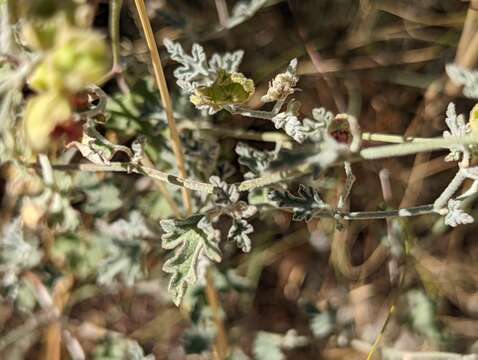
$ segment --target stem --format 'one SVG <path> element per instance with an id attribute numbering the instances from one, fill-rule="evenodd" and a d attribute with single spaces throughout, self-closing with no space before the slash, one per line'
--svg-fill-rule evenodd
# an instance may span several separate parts
<path id="1" fill-rule="evenodd" d="M 212 184 L 186 179 L 173 175 L 148 167 L 123 163 L 115 162 L 108 165 L 86 164 L 77 164 L 55 165 L 51 166 L 56 170 L 72 170 L 92 172 L 100 172 L 104 171 L 115 172 L 134 173 L 144 175 L 169 184 L 182 187 L 190 190 L 203 192 L 211 194 L 217 188 Z M 392 217 L 408 217 L 436 213 L 434 204 L 428 204 L 420 206 L 393 210 L 338 213 L 320 213 L 324 217 L 333 217 L 337 215 L 345 220 L 365 220 L 384 219 Z M 237 184 L 239 191 L 247 191 L 279 182 L 284 179 L 290 179 L 304 174 L 308 172 L 308 166 L 302 165 L 292 170 L 273 173 L 269 175 L 254 179 L 244 181 Z"/>
<path id="2" fill-rule="evenodd" d="M 462 67 L 468 68 L 472 68 L 476 62 L 476 60 L 478 57 L 478 33 L 475 33 L 468 46 L 466 51 L 463 55 L 463 57 L 460 61 Z"/>
<path id="3" fill-rule="evenodd" d="M 222 311 L 218 292 L 214 284 L 212 270 L 211 266 L 206 273 L 206 292 L 208 303 L 211 308 L 215 325 L 217 330 L 217 334 L 216 339 L 214 346 L 215 354 L 218 360 L 225 360 L 227 357 L 229 352 L 229 348 L 227 336 L 222 316 L 223 311 Z"/>
<path id="4" fill-rule="evenodd" d="M 408 217 L 428 214 L 435 213 L 434 206 L 433 204 L 424 205 L 415 207 L 405 208 L 393 210 L 375 211 L 351 212 L 343 214 L 343 219 L 348 220 L 367 220 L 384 219 L 392 217 Z"/>
<path id="5" fill-rule="evenodd" d="M 391 145 L 387 145 L 367 148 L 360 151 L 360 154 L 363 159 L 371 160 L 390 157 L 403 156 L 447 148 L 453 145 L 468 145 L 477 144 L 478 139 L 472 136 L 466 136 L 462 137 L 450 137 L 445 139 L 440 137 L 438 138 L 430 138 L 425 141 L 421 142 L 404 143 Z"/>
<path id="6" fill-rule="evenodd" d="M 225 0 L 215 0 L 216 9 L 218 14 L 219 21 L 222 27 L 227 28 L 228 23 L 229 19 L 229 14 L 227 4 Z"/>
<path id="7" fill-rule="evenodd" d="M 410 136 L 395 135 L 378 133 L 374 133 L 364 132 L 362 135 L 362 140 L 367 141 L 383 142 L 390 143 L 408 143 L 425 142 L 430 140 L 430 138 L 422 138 Z"/>
<path id="8" fill-rule="evenodd" d="M 113 162 L 106 165 L 102 165 L 90 163 L 82 164 L 75 164 L 55 165 L 52 167 L 56 170 L 70 170 L 92 172 L 110 172 L 133 173 L 144 175 L 156 180 L 158 180 L 166 183 L 184 188 L 190 190 L 211 193 L 214 191 L 214 185 L 207 183 L 203 183 L 198 181 L 190 180 L 177 176 L 157 170 L 153 168 L 140 165 L 132 165 L 128 163 L 117 162 Z"/>
<path id="9" fill-rule="evenodd" d="M 268 142 L 281 143 L 290 143 L 290 139 L 287 135 L 280 132 L 271 131 L 265 132 L 245 131 L 241 129 L 234 129 L 222 127 L 198 127 L 193 124 L 195 123 L 184 121 L 186 122 L 182 122 L 179 128 L 181 131 L 186 129 L 199 132 L 211 134 L 217 137 L 228 137 L 237 139 Z"/>
<path id="10" fill-rule="evenodd" d="M 113 62 L 112 71 L 115 72 L 121 71 L 120 58 L 120 42 L 119 31 L 120 17 L 123 0 L 110 0 L 110 12 L 109 27 L 112 44 L 112 52 Z"/>
<path id="11" fill-rule="evenodd" d="M 187 176 L 183 151 L 173 112 L 172 104 L 164 73 L 162 66 L 160 57 L 144 2 L 144 0 L 135 0 L 136 6 L 147 44 L 150 52 L 156 83 L 160 91 L 161 101 L 166 114 L 171 137 L 173 151 L 175 155 L 180 176 L 186 178 Z M 190 193 L 187 188 L 183 187 L 182 192 L 184 204 L 188 215 L 192 214 L 192 206 Z"/>
<path id="12" fill-rule="evenodd" d="M 459 188 L 463 183 L 465 181 L 466 177 L 463 170 L 461 168 L 456 174 L 452 181 L 450 182 L 446 188 L 439 197 L 434 203 L 434 206 L 435 210 L 439 210 L 446 206 L 446 205 L 448 201 Z"/>
<path id="13" fill-rule="evenodd" d="M 223 108 L 233 114 L 241 115 L 247 117 L 258 118 L 266 120 L 272 120 L 275 115 L 278 115 L 272 112 L 259 110 L 255 110 L 236 105 L 232 105 L 234 106 L 226 106 Z"/>
<path id="14" fill-rule="evenodd" d="M 181 214 L 175 202 L 167 188 L 166 189 L 165 183 L 159 180 L 155 179 L 153 179 L 158 188 L 158 189 L 162 196 L 163 196 L 170 207 L 175 217 L 180 218 Z M 153 168 L 153 164 L 149 157 L 145 154 L 143 154 L 143 157 L 140 163 L 146 167 L 148 167 Z"/>
<path id="15" fill-rule="evenodd" d="M 36 314 L 30 315 L 22 324 L 6 333 L 0 340 L 0 351 L 3 351 L 4 349 L 17 341 L 21 340 L 24 337 L 29 335 L 37 329 L 45 325 L 51 324 L 59 319 L 59 312 L 55 309 L 49 309 L 45 310 L 42 310 Z"/>
<path id="16" fill-rule="evenodd" d="M 471 0 L 467 12 L 465 22 L 463 28 L 462 34 L 460 38 L 456 52 L 455 62 L 459 63 L 463 57 L 470 42 L 477 30 L 478 26 L 478 1 L 474 0 Z"/>
<path id="17" fill-rule="evenodd" d="M 247 191 L 251 190 L 269 185 L 280 182 L 286 179 L 289 180 L 310 173 L 311 169 L 310 165 L 306 164 L 302 164 L 292 169 L 289 169 L 275 172 L 256 178 L 244 181 L 238 184 L 238 191 Z"/>
<path id="18" fill-rule="evenodd" d="M 212 193 L 214 189 L 214 185 L 188 179 L 163 172 L 149 167 L 134 165 L 128 163 L 114 162 L 107 165 L 85 164 L 54 165 L 54 168 L 60 170 L 76 170 L 94 172 L 99 172 L 103 171 L 132 173 L 142 174 L 164 182 L 191 190 Z M 403 156 L 431 150 L 445 148 L 452 145 L 465 144 L 477 144 L 477 139 L 470 137 L 457 138 L 451 137 L 447 139 L 437 138 L 433 138 L 424 143 L 413 143 L 379 146 L 365 149 L 360 152 L 358 157 L 353 157 L 345 160 L 354 161 L 378 159 L 396 156 Z M 257 178 L 246 180 L 236 184 L 239 191 L 247 191 L 262 187 L 308 174 L 312 171 L 313 166 L 306 163 L 302 163 L 293 168 L 281 170 L 269 173 Z M 336 163 L 341 164 L 343 160 Z"/>

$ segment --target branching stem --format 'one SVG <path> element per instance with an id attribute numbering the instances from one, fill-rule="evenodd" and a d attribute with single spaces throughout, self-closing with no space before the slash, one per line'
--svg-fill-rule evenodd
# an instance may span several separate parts
<path id="1" fill-rule="evenodd" d="M 130 164 L 114 162 L 108 165 L 84 164 L 52 165 L 55 170 L 75 170 L 91 172 L 103 172 L 101 171 L 132 173 L 141 174 L 166 183 L 186 188 L 190 190 L 208 193 L 213 193 L 215 189 L 214 184 L 205 183 L 186 179 L 151 168 L 138 165 L 134 166 Z M 331 212 L 327 214 L 321 213 L 321 216 L 332 218 L 338 216 L 345 220 L 365 220 L 384 219 L 394 217 L 408 217 L 436 213 L 436 208 L 433 203 L 420 206 L 393 210 L 375 211 L 351 212 Z M 246 191 L 270 184 L 273 179 L 279 181 L 280 174 L 276 173 L 277 177 L 267 178 L 260 178 L 244 181 L 238 184 L 239 191 Z M 300 168 L 295 170 L 297 176 L 301 173 Z M 284 178 L 290 179 L 291 175 L 288 176 L 284 175 Z"/>

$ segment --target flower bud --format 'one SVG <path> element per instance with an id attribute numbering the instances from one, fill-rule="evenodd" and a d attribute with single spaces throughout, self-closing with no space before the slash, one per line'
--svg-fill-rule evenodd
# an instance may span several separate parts
<path id="1" fill-rule="evenodd" d="M 288 68 L 286 72 L 277 75 L 272 81 L 269 85 L 269 88 L 267 92 L 261 99 L 262 102 L 271 102 L 278 101 L 287 97 L 295 92 L 295 87 L 300 78 L 297 75 L 297 59 L 293 59 L 290 63 Z"/>

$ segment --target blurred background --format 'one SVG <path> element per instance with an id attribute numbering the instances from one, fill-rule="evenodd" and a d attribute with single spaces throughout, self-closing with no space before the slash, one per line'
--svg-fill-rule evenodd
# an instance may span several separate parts
<path id="1" fill-rule="evenodd" d="M 459 353 L 478 354 L 478 248 L 474 236 L 477 223 L 450 229 L 435 215 L 402 220 L 353 222 L 343 231 L 335 231 L 333 222 L 317 219 L 306 222 L 292 222 L 290 213 L 274 210 L 255 216 L 252 252 L 247 254 L 231 251 L 213 273 L 218 305 L 210 306 L 203 281 L 189 293 L 180 309 L 170 303 L 166 289 L 167 278 L 160 272 L 163 259 L 147 258 L 148 275 L 131 286 L 104 287 L 91 280 L 98 264 L 93 255 L 75 243 L 74 237 L 88 236 L 86 230 L 56 239 L 52 257 L 41 265 L 43 284 L 61 299 L 62 287 L 68 288 L 62 316 L 65 329 L 78 340 L 89 359 L 141 359 L 139 353 L 152 354 L 158 359 L 214 359 L 214 346 L 227 346 L 232 359 L 366 359 L 377 337 L 381 340 L 373 359 L 462 359 Z M 176 109 L 194 114 L 176 85 L 172 73 L 176 67 L 162 45 L 165 38 L 180 42 L 188 51 L 194 42 L 201 44 L 209 55 L 242 49 L 246 52 L 239 70 L 255 81 L 257 92 L 248 104 L 258 108 L 271 80 L 294 58 L 299 58 L 300 90 L 293 96 L 302 103 L 302 116 L 309 116 L 313 108 L 323 107 L 335 113 L 348 113 L 356 116 L 363 131 L 428 137 L 440 136 L 445 128 L 445 108 L 453 100 L 459 113 L 468 113 L 474 105 L 447 78 L 444 65 L 455 62 L 472 69 L 478 56 L 466 52 L 474 43 L 460 42 L 466 17 L 473 11 L 473 2 L 453 0 L 297 0 L 243 1 L 227 0 L 151 0 L 146 3 Z M 432 203 L 454 176 L 457 164 L 445 162 L 446 151 L 429 154 L 358 163 L 352 167 L 357 179 L 351 195 L 350 209 L 357 211 L 396 208 Z M 133 104 L 140 113 L 153 101 L 148 51 L 142 36 L 133 1 L 125 0 L 121 11 L 120 28 L 122 79 L 107 81 L 101 88 L 122 105 L 122 80 L 133 94 L 124 104 Z M 23 311 L 7 299 L 0 306 L 0 359 L 57 359 L 48 350 L 55 343 L 38 323 L 28 325 L 34 305 L 27 312 L 29 296 L 25 291 Z M 142 212 L 153 226 L 166 216 L 161 201 L 145 179 L 120 174 L 108 183 L 116 189 L 116 197 L 86 178 L 81 181 L 97 191 L 96 203 L 111 205 L 117 198 Z M 272 123 L 221 112 L 211 117 L 212 124 L 233 129 L 274 131 Z M 133 134 L 122 121 L 123 113 L 115 107 L 110 124 L 101 130 L 109 139 L 128 144 Z M 324 198 L 334 202 L 344 181 L 343 169 L 339 168 L 324 173 L 320 181 Z M 109 2 L 89 0 L 94 10 L 93 26 L 108 37 Z M 91 227 L 95 218 L 113 221 L 123 212 L 124 208 L 92 209 L 81 217 L 82 227 Z M 11 215 L 14 199 L 22 192 L 12 186 L 10 172 L 4 171 L 2 188 L 5 218 Z M 237 139 L 219 139 L 222 159 L 240 169 L 234 149 Z M 131 340 L 143 349 L 127 356 L 124 342 Z M 273 145 L 249 140 L 249 144 L 263 151 L 274 149 Z M 85 197 L 76 196 L 72 207 L 84 209 Z M 61 347 L 61 358 L 69 358 L 75 353 Z M 148 245 L 157 246 L 159 236 L 152 236 Z M 470 201 L 469 214 L 477 215 Z M 240 171 L 232 178 L 241 181 Z M 63 276 L 71 272 L 75 280 Z M 71 256 L 81 260 L 71 262 Z"/>

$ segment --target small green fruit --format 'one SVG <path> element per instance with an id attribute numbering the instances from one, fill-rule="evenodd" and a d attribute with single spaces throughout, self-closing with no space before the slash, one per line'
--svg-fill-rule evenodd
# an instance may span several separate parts
<path id="1" fill-rule="evenodd" d="M 37 68 L 30 79 L 30 84 L 32 88 L 40 92 L 50 91 L 52 90 L 57 92 L 64 91 L 74 93 L 84 88 L 88 85 L 98 82 L 108 71 L 110 66 L 109 53 L 105 42 L 101 35 L 95 32 L 83 29 L 72 29 L 70 28 L 57 35 L 56 44 L 54 48 L 47 54 L 44 60 Z"/>
<path id="2" fill-rule="evenodd" d="M 56 93 L 47 93 L 31 97 L 27 104 L 24 119 L 24 129 L 27 142 L 34 151 L 41 151 L 47 148 L 50 141 L 50 135 L 59 124 L 66 122 L 72 117 L 72 111 L 68 99 L 61 95 Z"/>
<path id="3" fill-rule="evenodd" d="M 194 94 L 190 96 L 190 101 L 197 106 L 210 106 L 216 110 L 220 110 L 224 105 L 233 104 L 239 104 L 247 102 L 253 94 L 255 90 L 255 88 L 253 80 L 247 78 L 241 73 L 229 73 L 223 70 L 220 70 L 216 80 L 210 87 L 200 87 L 196 89 Z"/>

